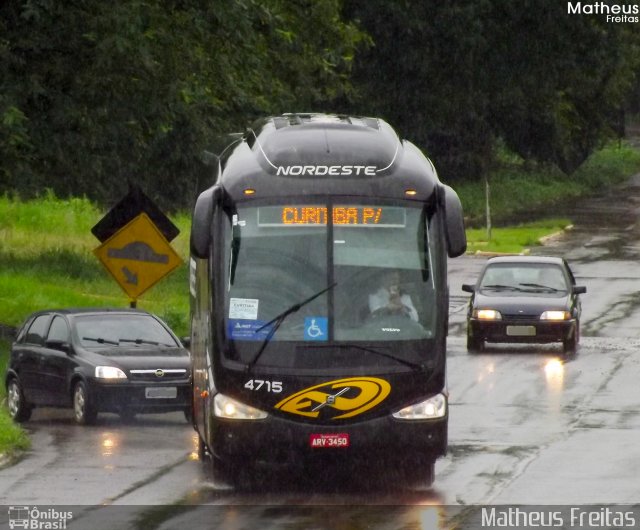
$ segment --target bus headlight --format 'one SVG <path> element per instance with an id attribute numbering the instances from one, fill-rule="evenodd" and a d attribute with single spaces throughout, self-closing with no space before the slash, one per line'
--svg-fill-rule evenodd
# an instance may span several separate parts
<path id="1" fill-rule="evenodd" d="M 540 317 L 541 320 L 550 320 L 557 321 L 568 320 L 571 318 L 571 314 L 567 311 L 553 310 L 549 310 L 543 312 Z"/>
<path id="2" fill-rule="evenodd" d="M 257 420 L 266 418 L 268 414 L 260 410 L 240 402 L 222 394 L 216 394 L 214 401 L 214 413 L 216 417 L 227 419 L 242 420 Z"/>
<path id="3" fill-rule="evenodd" d="M 414 405 L 406 407 L 392 414 L 394 418 L 402 420 L 416 420 L 435 419 L 445 417 L 447 410 L 447 398 L 442 394 L 438 394 L 424 401 Z"/>

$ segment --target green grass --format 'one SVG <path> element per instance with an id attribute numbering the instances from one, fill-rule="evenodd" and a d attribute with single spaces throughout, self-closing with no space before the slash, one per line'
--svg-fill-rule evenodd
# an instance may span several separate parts
<path id="1" fill-rule="evenodd" d="M 105 214 L 87 200 L 78 198 L 63 200 L 48 194 L 38 200 L 23 202 L 0 196 L 0 323 L 17 326 L 34 310 L 53 307 L 93 306 L 100 307 L 110 306 L 125 307 L 129 305 L 129 299 L 94 255 L 93 251 L 100 243 L 89 231 Z M 188 333 L 188 271 L 187 267 L 189 216 L 181 213 L 171 220 L 180 228 L 180 234 L 171 244 L 183 260 L 183 264 L 145 293 L 138 301 L 138 307 L 159 314 L 180 336 Z"/>
<path id="2" fill-rule="evenodd" d="M 467 229 L 468 253 L 486 252 L 495 253 L 521 253 L 532 247 L 539 246 L 542 238 L 562 231 L 572 224 L 569 219 L 546 219 L 510 227 L 503 227 L 493 228 L 491 232 L 491 240 L 487 241 L 487 231 L 483 228 Z"/>
<path id="3" fill-rule="evenodd" d="M 491 172 L 489 179 L 490 189 L 490 207 L 494 226 L 505 224 L 513 224 L 513 220 L 523 213 L 533 213 L 536 217 L 543 216 L 543 208 L 569 201 L 577 197 L 595 193 L 624 182 L 630 175 L 640 172 L 640 151 L 625 143 L 614 143 L 595 153 L 571 176 L 564 175 L 556 168 L 528 164 L 514 156 L 501 156 L 499 165 Z M 451 183 L 460 197 L 467 221 L 469 227 L 480 227 L 485 225 L 485 182 L 469 182 L 467 183 Z"/>

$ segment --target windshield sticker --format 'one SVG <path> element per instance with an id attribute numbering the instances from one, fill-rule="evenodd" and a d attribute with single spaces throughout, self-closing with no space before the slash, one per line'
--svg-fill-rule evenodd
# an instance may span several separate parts
<path id="1" fill-rule="evenodd" d="M 275 408 L 288 413 L 313 418 L 320 418 L 326 420 L 336 420 L 354 417 L 375 407 L 385 400 L 391 390 L 391 386 L 386 380 L 369 377 L 356 377 L 331 381 L 304 389 L 288 397 L 276 404 Z"/>
<path id="2" fill-rule="evenodd" d="M 266 322 L 258 320 L 229 319 L 228 324 L 228 333 L 229 337 L 235 340 L 258 341 L 264 341 L 267 337 L 273 326 L 271 325 L 263 327 Z"/>
<path id="3" fill-rule="evenodd" d="M 232 298 L 230 299 L 229 314 L 229 319 L 235 319 L 256 320 L 258 316 L 259 299 Z"/>
<path id="4" fill-rule="evenodd" d="M 328 340 L 327 332 L 328 328 L 328 319 L 325 317 L 306 317 L 304 324 L 304 340 L 311 341 L 324 341 Z"/>

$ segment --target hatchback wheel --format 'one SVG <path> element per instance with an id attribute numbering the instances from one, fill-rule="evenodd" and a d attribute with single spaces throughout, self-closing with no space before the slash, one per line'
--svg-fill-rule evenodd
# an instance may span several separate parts
<path id="1" fill-rule="evenodd" d="M 121 409 L 119 412 L 119 416 L 122 422 L 125 423 L 130 423 L 134 421 L 136 416 L 135 412 L 129 409 Z"/>
<path id="2" fill-rule="evenodd" d="M 568 354 L 572 354 L 576 353 L 579 341 L 579 325 L 577 325 L 571 338 L 563 340 L 563 348 L 564 352 Z"/>
<path id="3" fill-rule="evenodd" d="M 481 352 L 484 348 L 484 340 L 472 336 L 467 333 L 467 351 L 470 353 L 477 353 Z"/>
<path id="4" fill-rule="evenodd" d="M 91 397 L 89 393 L 86 385 L 83 381 L 79 381 L 74 387 L 73 396 L 74 417 L 76 422 L 82 425 L 86 425 L 94 423 L 97 417 L 97 410 L 91 401 Z"/>
<path id="5" fill-rule="evenodd" d="M 30 418 L 32 411 L 32 407 L 26 402 L 20 383 L 16 378 L 12 378 L 7 385 L 7 400 L 9 412 L 12 419 L 17 422 L 22 422 L 26 421 Z"/>

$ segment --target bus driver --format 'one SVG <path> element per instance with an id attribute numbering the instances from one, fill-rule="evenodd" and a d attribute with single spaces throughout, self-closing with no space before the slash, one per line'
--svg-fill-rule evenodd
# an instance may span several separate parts
<path id="1" fill-rule="evenodd" d="M 371 316 L 375 316 L 381 314 L 395 314 L 404 315 L 410 318 L 414 321 L 418 322 L 418 314 L 409 294 L 402 293 L 400 289 L 400 274 L 398 270 L 393 269 L 385 272 L 381 277 L 380 286 L 374 293 L 369 295 L 369 308 Z"/>

